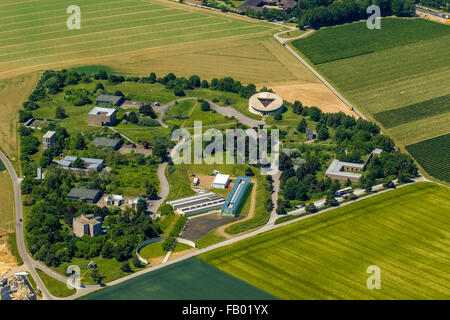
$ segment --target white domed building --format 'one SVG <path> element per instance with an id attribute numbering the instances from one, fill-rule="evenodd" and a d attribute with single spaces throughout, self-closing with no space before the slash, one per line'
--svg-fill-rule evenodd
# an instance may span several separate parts
<path id="1" fill-rule="evenodd" d="M 268 115 L 277 113 L 282 111 L 283 107 L 283 99 L 279 96 L 273 93 L 269 92 L 259 92 L 250 97 L 249 102 L 249 111 L 255 114 L 262 115 Z"/>

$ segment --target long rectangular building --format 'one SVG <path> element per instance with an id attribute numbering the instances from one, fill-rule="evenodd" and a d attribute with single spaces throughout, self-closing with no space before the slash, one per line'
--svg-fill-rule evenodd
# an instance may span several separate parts
<path id="1" fill-rule="evenodd" d="M 224 199 L 223 196 L 212 192 L 208 192 L 210 193 L 206 193 L 179 199 L 168 201 L 167 204 L 171 205 L 177 213 L 189 216 L 220 209 L 224 203 Z"/>
<path id="2" fill-rule="evenodd" d="M 240 209 L 244 203 L 245 196 L 249 188 L 250 184 L 250 177 L 244 176 L 239 176 L 234 183 L 233 187 L 230 192 L 222 207 L 221 212 L 221 216 L 230 216 L 234 217 L 238 216 Z"/>

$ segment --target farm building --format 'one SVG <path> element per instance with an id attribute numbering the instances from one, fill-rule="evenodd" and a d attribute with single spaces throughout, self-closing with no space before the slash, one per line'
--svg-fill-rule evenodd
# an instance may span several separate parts
<path id="1" fill-rule="evenodd" d="M 103 94 L 98 96 L 97 97 L 95 101 L 95 102 L 98 105 L 109 106 L 120 106 L 123 102 L 124 100 L 122 96 L 104 95 Z"/>
<path id="2" fill-rule="evenodd" d="M 221 210 L 221 216 L 232 216 L 236 217 L 239 213 L 240 209 L 244 203 L 245 197 L 250 185 L 250 177 L 244 176 L 238 176 L 234 184 L 232 189 L 224 203 Z"/>
<path id="3" fill-rule="evenodd" d="M 122 144 L 122 141 L 119 139 L 99 138 L 95 138 L 92 142 L 91 144 L 94 145 L 101 147 L 110 148 L 108 149 L 118 150 Z"/>
<path id="4" fill-rule="evenodd" d="M 68 192 L 67 198 L 77 200 L 83 200 L 88 203 L 95 203 L 101 198 L 102 194 L 101 190 L 92 189 L 72 188 L 69 193 Z"/>
<path id="5" fill-rule="evenodd" d="M 89 171 L 87 170 L 101 171 L 103 168 L 104 160 L 100 159 L 86 158 L 81 157 L 80 159 L 84 162 L 83 167 L 84 168 L 77 168 L 73 167 L 74 162 L 77 160 L 77 157 L 71 156 L 65 156 L 62 160 L 58 161 L 56 161 L 59 167 L 63 169 L 73 170 L 78 171 L 78 170 Z"/>
<path id="6" fill-rule="evenodd" d="M 166 202 L 171 205 L 177 213 L 189 216 L 202 213 L 220 209 L 224 203 L 224 199 L 222 195 L 220 195 L 211 192 L 188 197 L 170 201 Z"/>
<path id="7" fill-rule="evenodd" d="M 283 99 L 279 96 L 273 93 L 269 92 L 259 92 L 250 97 L 249 102 L 249 111 L 255 114 L 262 115 L 268 115 L 277 113 L 281 111 L 283 107 Z"/>
<path id="8" fill-rule="evenodd" d="M 225 189 L 227 188 L 230 182 L 230 177 L 229 175 L 219 174 L 221 173 L 217 174 L 213 182 L 212 183 L 212 188 Z"/>
<path id="9" fill-rule="evenodd" d="M 113 126 L 116 122 L 116 116 L 117 110 L 115 109 L 109 108 L 95 107 L 89 112 L 88 117 L 88 125 L 93 126 Z"/>
<path id="10" fill-rule="evenodd" d="M 56 132 L 54 131 L 47 131 L 43 136 L 43 140 L 42 142 L 43 146 L 43 150 L 45 150 L 51 147 L 52 145 L 56 140 Z"/>
<path id="11" fill-rule="evenodd" d="M 297 1 L 293 0 L 246 0 L 245 2 L 241 4 L 238 8 L 245 11 L 249 8 L 250 8 L 256 11 L 261 11 L 261 13 L 264 8 L 271 9 L 277 9 L 282 10 L 288 13 L 292 11 L 297 5 Z"/>
<path id="12" fill-rule="evenodd" d="M 102 233 L 102 226 L 101 219 L 99 218 L 95 218 L 91 219 L 84 216 L 81 216 L 73 218 L 73 231 L 75 236 L 80 237 L 87 235 L 91 236 L 91 237 L 99 235 Z"/>

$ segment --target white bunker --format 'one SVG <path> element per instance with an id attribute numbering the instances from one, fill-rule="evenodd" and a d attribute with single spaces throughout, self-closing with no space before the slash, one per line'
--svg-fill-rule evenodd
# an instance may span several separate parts
<path id="1" fill-rule="evenodd" d="M 271 92 L 259 92 L 250 97 L 249 102 L 249 111 L 255 114 L 264 115 L 273 114 L 277 113 L 281 111 L 283 107 L 283 99 L 279 96 Z"/>

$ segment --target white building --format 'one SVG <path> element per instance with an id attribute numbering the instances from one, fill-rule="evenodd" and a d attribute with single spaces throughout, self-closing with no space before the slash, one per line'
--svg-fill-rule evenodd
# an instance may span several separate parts
<path id="1" fill-rule="evenodd" d="M 217 174 L 212 184 L 212 188 L 216 188 L 223 189 L 227 188 L 229 183 L 230 183 L 230 176 L 228 175 L 221 174 Z"/>

